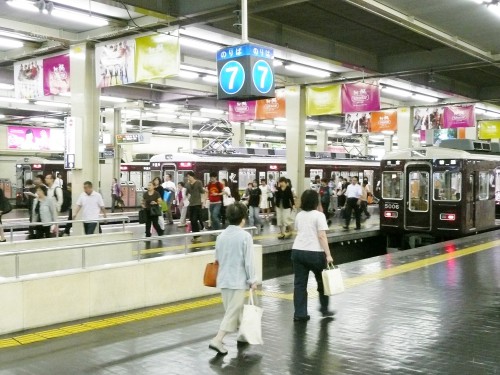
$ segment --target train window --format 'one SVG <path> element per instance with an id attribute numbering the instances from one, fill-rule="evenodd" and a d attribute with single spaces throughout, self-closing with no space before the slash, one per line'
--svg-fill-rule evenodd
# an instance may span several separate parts
<path id="1" fill-rule="evenodd" d="M 414 171 L 410 173 L 409 180 L 409 207 L 410 211 L 417 212 L 427 212 L 429 209 L 429 173 L 420 171 Z"/>
<path id="2" fill-rule="evenodd" d="M 433 187 L 434 191 L 433 196 L 434 200 L 449 201 L 457 201 L 461 200 L 462 193 L 461 188 L 461 181 L 462 177 L 460 172 L 450 172 L 446 171 L 444 172 L 435 172 L 433 175 Z"/>
<path id="3" fill-rule="evenodd" d="M 238 172 L 239 176 L 238 177 L 238 189 L 243 190 L 247 188 L 248 183 L 252 183 L 256 178 L 256 169 L 248 168 L 240 168 Z"/>
<path id="4" fill-rule="evenodd" d="M 479 172 L 479 192 L 478 196 L 479 200 L 487 200 L 489 197 L 489 189 L 490 173 L 488 172 Z"/>
<path id="5" fill-rule="evenodd" d="M 382 187 L 383 185 L 382 194 L 383 199 L 403 199 L 403 183 L 402 172 L 384 172 L 382 176 Z"/>

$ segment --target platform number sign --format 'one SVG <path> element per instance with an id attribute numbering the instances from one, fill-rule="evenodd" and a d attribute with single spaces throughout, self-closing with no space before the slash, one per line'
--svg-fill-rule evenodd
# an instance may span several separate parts
<path id="1" fill-rule="evenodd" d="M 240 100 L 245 101 L 249 100 L 274 97 L 274 90 L 273 49 L 253 44 L 244 44 L 225 48 L 217 52 L 217 65 L 219 82 L 218 87 L 218 99 L 223 99 Z"/>

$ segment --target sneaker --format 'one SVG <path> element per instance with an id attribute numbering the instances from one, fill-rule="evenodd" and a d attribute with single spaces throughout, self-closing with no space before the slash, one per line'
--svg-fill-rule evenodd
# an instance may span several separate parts
<path id="1" fill-rule="evenodd" d="M 334 316 L 336 312 L 332 310 L 320 310 L 321 313 L 323 317 L 330 317 Z"/>
<path id="2" fill-rule="evenodd" d="M 224 346 L 222 342 L 219 342 L 215 340 L 211 340 L 210 345 L 209 343 L 209 348 L 215 351 L 220 355 L 225 355 L 229 352 L 228 351 Z"/>
<path id="3" fill-rule="evenodd" d="M 307 316 L 294 316 L 293 319 L 294 322 L 305 322 L 310 320 L 310 315 L 305 315 Z"/>
<path id="4" fill-rule="evenodd" d="M 343 226 L 344 231 L 345 230 L 349 230 L 349 227 L 345 226 Z"/>

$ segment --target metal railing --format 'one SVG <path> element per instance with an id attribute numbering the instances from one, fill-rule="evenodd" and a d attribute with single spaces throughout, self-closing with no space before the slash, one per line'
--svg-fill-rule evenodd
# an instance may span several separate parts
<path id="1" fill-rule="evenodd" d="M 11 256 L 15 256 L 15 269 L 14 276 L 17 280 L 20 276 L 20 256 L 25 255 L 34 254 L 49 253 L 59 251 L 81 249 L 81 265 L 79 269 L 87 269 L 86 254 L 86 249 L 90 247 L 97 247 L 119 245 L 168 240 L 178 238 L 184 238 L 184 255 L 188 254 L 188 239 L 196 236 L 215 235 L 220 234 L 223 230 L 208 231 L 200 232 L 158 236 L 152 237 L 144 237 L 136 239 L 124 240 L 120 240 L 109 242 L 104 242 L 90 243 L 57 247 L 53 247 L 42 249 L 6 251 L 0 252 L 0 258 Z M 142 261 L 141 254 L 142 256 L 141 250 L 137 250 L 137 256 L 134 260 L 138 262 Z M 258 229 L 256 226 L 243 228 L 244 230 L 253 232 Z M 109 264 L 117 264 L 129 262 L 130 261 L 121 261 Z M 76 221 L 67 221 L 70 222 L 81 222 L 82 220 Z M 73 268 L 67 268 L 63 270 L 75 269 Z M 58 271 L 49 271 L 53 273 Z"/>
<path id="2" fill-rule="evenodd" d="M 82 219 L 78 220 L 61 220 L 49 222 L 30 222 L 12 223 L 4 224 L 3 226 L 4 230 L 9 230 L 9 242 L 13 242 L 14 236 L 14 229 L 44 226 L 72 224 L 75 223 L 89 223 L 112 222 L 117 221 L 122 223 L 122 228 L 125 232 L 125 225 L 131 221 L 129 216 L 113 216 L 111 217 L 87 220 Z"/>

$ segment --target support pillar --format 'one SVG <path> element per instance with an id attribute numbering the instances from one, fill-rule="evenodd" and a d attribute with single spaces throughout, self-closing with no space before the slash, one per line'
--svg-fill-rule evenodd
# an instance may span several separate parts
<path id="1" fill-rule="evenodd" d="M 245 147 L 246 143 L 245 130 L 245 125 L 244 121 L 239 123 L 232 123 L 232 130 L 233 134 L 232 139 L 232 143 L 233 147 Z"/>
<path id="2" fill-rule="evenodd" d="M 390 152 L 392 151 L 393 143 L 393 136 L 391 135 L 385 135 L 384 138 L 384 146 L 385 152 Z"/>
<path id="3" fill-rule="evenodd" d="M 317 137 L 317 151 L 321 152 L 325 152 L 327 150 L 328 146 L 328 133 L 327 129 L 320 129 L 316 131 Z"/>
<path id="4" fill-rule="evenodd" d="M 286 133 L 286 153 L 287 163 L 286 167 L 287 173 L 287 177 L 291 180 L 299 198 L 304 190 L 305 184 L 305 149 L 306 129 L 305 120 L 306 122 L 305 105 L 305 88 L 298 86 L 288 86 L 285 91 L 286 99 L 286 116 L 287 120 Z"/>
<path id="5" fill-rule="evenodd" d="M 413 144 L 412 140 L 413 130 L 413 114 L 414 110 L 413 107 L 402 107 L 397 109 L 397 123 L 398 143 L 399 149 L 405 149 L 412 148 Z"/>
<path id="6" fill-rule="evenodd" d="M 83 183 L 90 180 L 93 184 L 94 190 L 99 191 L 99 139 L 100 118 L 99 97 L 99 90 L 96 86 L 95 69 L 95 52 L 93 47 L 88 43 L 83 43 L 70 46 L 71 82 L 71 115 L 82 119 L 82 138 L 75 140 L 81 144 L 82 156 L 83 161 L 82 165 L 82 169 L 74 170 L 72 176 L 72 193 L 73 203 L 76 203 L 77 198 L 83 190 Z M 74 225 L 75 233 L 79 233 L 78 229 L 82 230 L 83 225 Z"/>
<path id="7" fill-rule="evenodd" d="M 121 164 L 121 152 L 122 154 L 121 146 L 117 142 L 116 135 L 121 133 L 122 129 L 121 122 L 121 108 L 114 108 L 113 124 L 113 128 L 111 133 L 113 146 L 115 151 L 115 155 L 113 159 L 113 177 L 117 178 L 120 183 L 121 179 L 121 168 L 120 170 Z"/>
<path id="8" fill-rule="evenodd" d="M 369 142 L 369 138 L 368 134 L 362 134 L 359 141 L 360 143 L 359 148 L 360 152 L 360 156 L 367 156 L 369 152 L 369 147 L 368 149 Z"/>

